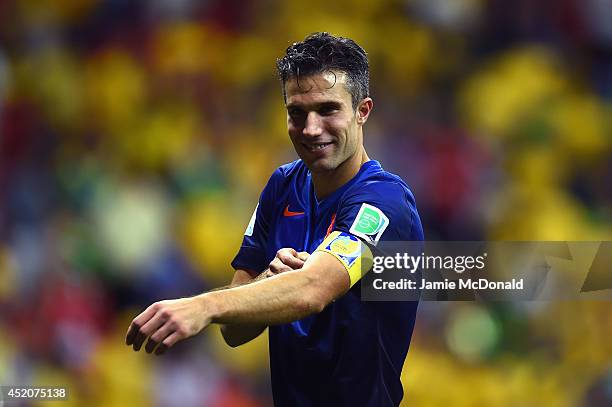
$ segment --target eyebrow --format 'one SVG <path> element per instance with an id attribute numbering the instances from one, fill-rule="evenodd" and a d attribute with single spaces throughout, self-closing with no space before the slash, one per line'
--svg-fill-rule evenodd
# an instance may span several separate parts
<path id="1" fill-rule="evenodd" d="M 295 103 L 291 103 L 286 105 L 287 110 L 297 108 L 302 110 L 307 107 L 313 110 L 319 110 L 323 108 L 339 109 L 343 106 L 340 102 L 334 101 L 327 101 L 325 102 L 317 103 L 310 105 L 304 105 Z"/>

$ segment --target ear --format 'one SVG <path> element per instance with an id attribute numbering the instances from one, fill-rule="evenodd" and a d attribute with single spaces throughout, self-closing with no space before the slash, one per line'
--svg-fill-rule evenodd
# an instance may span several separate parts
<path id="1" fill-rule="evenodd" d="M 373 107 L 373 101 L 370 97 L 366 97 L 358 105 L 356 110 L 356 114 L 357 124 L 361 125 L 365 124 Z"/>

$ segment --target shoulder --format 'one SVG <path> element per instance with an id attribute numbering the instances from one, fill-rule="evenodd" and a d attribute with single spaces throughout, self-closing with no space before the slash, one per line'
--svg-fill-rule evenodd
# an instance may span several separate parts
<path id="1" fill-rule="evenodd" d="M 359 199 L 376 201 L 381 204 L 386 204 L 394 207 L 398 205 L 417 208 L 414 196 L 408 185 L 399 176 L 384 170 L 378 162 L 374 161 L 360 177 L 343 195 L 343 200 Z"/>
<path id="2" fill-rule="evenodd" d="M 301 172 L 306 168 L 302 160 L 299 159 L 292 162 L 284 164 L 277 168 L 278 169 L 274 172 L 278 172 L 286 177 L 297 174 Z"/>
<path id="3" fill-rule="evenodd" d="M 361 237 L 374 243 L 382 238 L 384 240 L 422 240 L 423 236 L 422 228 L 414 196 L 408 185 L 398 176 L 383 170 L 378 163 L 374 163 L 343 195 L 339 204 L 339 211 L 343 216 L 343 226 L 351 233 Z"/>
<path id="4" fill-rule="evenodd" d="M 280 166 L 275 170 L 270 178 L 270 181 L 275 182 L 285 182 L 286 180 L 290 180 L 298 178 L 307 174 L 307 168 L 300 158 L 299 160 L 294 161 Z"/>
<path id="5" fill-rule="evenodd" d="M 297 160 L 290 163 L 285 164 L 280 166 L 273 172 L 268 181 L 265 189 L 270 190 L 277 190 L 284 187 L 289 183 L 293 182 L 301 176 L 306 176 L 305 166 L 301 160 Z"/>

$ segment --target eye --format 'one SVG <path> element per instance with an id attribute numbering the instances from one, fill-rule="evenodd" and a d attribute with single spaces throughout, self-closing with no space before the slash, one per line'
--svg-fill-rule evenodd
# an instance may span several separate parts
<path id="1" fill-rule="evenodd" d="M 334 105 L 323 105 L 319 110 L 318 108 L 318 113 L 323 116 L 327 116 L 332 115 L 338 111 L 338 107 Z"/>
<path id="2" fill-rule="evenodd" d="M 303 110 L 298 108 L 290 108 L 289 110 L 288 108 L 288 113 L 291 119 L 296 120 L 303 118 L 304 114 L 305 114 Z"/>

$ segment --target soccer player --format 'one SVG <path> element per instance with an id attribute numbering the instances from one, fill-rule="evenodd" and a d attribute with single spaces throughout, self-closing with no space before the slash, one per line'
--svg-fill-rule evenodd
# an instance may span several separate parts
<path id="1" fill-rule="evenodd" d="M 413 196 L 408 187 L 398 176 L 386 172 L 378 162 L 370 159 L 363 145 L 363 128 L 372 110 L 373 102 L 369 95 L 369 70 L 366 52 L 352 40 L 317 32 L 287 48 L 285 56 L 277 61 L 287 112 L 288 134 L 300 159 L 277 168 L 267 183 L 245 232 L 242 246 L 232 263 L 235 273 L 230 287 L 192 297 L 156 302 L 135 318 L 128 329 L 126 343 L 138 351 L 148 337 L 145 351 L 161 354 L 180 340 L 196 334 L 212 323 L 221 324 L 222 335 L 230 346 L 237 346 L 254 338 L 268 326 L 273 397 L 276 406 L 397 406 L 403 395 L 400 375 L 410 342 L 417 308 L 417 302 L 365 302 L 360 299 L 361 271 L 359 265 L 362 242 L 372 247 L 382 241 L 423 241 L 423 232 Z"/>

